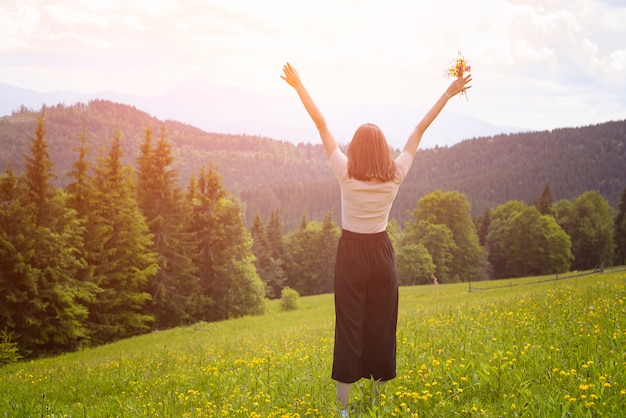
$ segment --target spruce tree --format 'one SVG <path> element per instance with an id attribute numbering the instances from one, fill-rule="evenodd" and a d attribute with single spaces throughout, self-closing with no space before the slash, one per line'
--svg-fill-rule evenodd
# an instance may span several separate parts
<path id="1" fill-rule="evenodd" d="M 37 294 L 38 288 L 38 270 L 30 263 L 35 245 L 35 233 L 36 229 L 33 217 L 33 211 L 23 205 L 19 195 L 23 190 L 18 189 L 18 179 L 10 168 L 5 176 L 0 179 L 0 322 L 8 332 L 13 334 L 18 333 L 15 340 L 18 348 L 22 347 L 22 354 L 26 353 L 25 348 L 28 347 L 31 352 L 35 346 L 32 335 L 21 335 L 27 324 L 24 320 L 36 310 L 30 303 L 31 296 Z"/>
<path id="2" fill-rule="evenodd" d="M 552 215 L 552 209 L 553 199 L 551 191 L 550 185 L 547 181 L 541 194 L 537 200 L 536 199 L 535 205 L 539 211 L 543 215 Z"/>
<path id="3" fill-rule="evenodd" d="M 218 175 L 214 172 L 212 167 L 208 170 L 203 166 L 197 179 L 193 176 L 188 189 L 187 200 L 192 205 L 192 213 L 189 230 L 195 232 L 197 239 L 197 246 L 194 256 L 194 262 L 198 269 L 199 285 L 200 291 L 196 294 L 195 299 L 193 316 L 195 320 L 211 321 L 222 318 L 216 312 L 220 311 L 219 307 L 221 303 L 219 291 L 219 286 L 215 286 L 215 276 L 213 270 L 215 260 L 214 247 L 215 243 L 212 239 L 211 231 L 213 227 L 213 217 L 215 213 L 215 203 L 226 195 Z"/>
<path id="4" fill-rule="evenodd" d="M 272 258 L 270 245 L 265 227 L 263 221 L 259 212 L 257 211 L 254 217 L 250 231 L 253 241 L 252 249 L 255 256 L 255 261 L 254 263 L 258 274 L 261 279 L 266 285 L 266 296 L 269 298 L 275 298 L 277 295 L 273 286 L 269 270 Z"/>
<path id="5" fill-rule="evenodd" d="M 492 208 L 487 208 L 479 217 L 475 219 L 475 226 L 480 246 L 485 246 L 486 238 L 491 220 L 491 214 Z"/>
<path id="6" fill-rule="evenodd" d="M 197 245 L 195 233 L 189 229 L 190 215 L 190 206 L 178 185 L 178 173 L 172 168 L 173 158 L 171 146 L 166 140 L 166 134 L 164 126 L 156 143 L 152 145 L 152 132 L 148 127 L 138 160 L 139 171 L 137 189 L 137 199 L 142 212 L 146 218 L 150 232 L 153 238 L 153 249 L 158 255 L 158 272 L 150 281 L 147 288 L 152 297 L 151 306 L 157 328 L 170 327 L 188 323 L 194 320 L 193 316 L 198 309 L 195 305 L 196 295 L 200 292 L 197 268 L 193 262 Z"/>
<path id="7" fill-rule="evenodd" d="M 285 256 L 285 249 L 283 243 L 283 226 L 281 218 L 281 214 L 279 209 L 276 209 L 271 212 L 269 222 L 267 228 L 267 235 L 270 245 L 273 257 L 277 260 L 284 260 Z"/>
<path id="8" fill-rule="evenodd" d="M 328 210 L 324 218 L 318 240 L 318 247 L 317 256 L 319 268 L 319 281 L 318 286 L 315 290 L 315 293 L 331 293 L 333 290 L 335 261 L 340 233 L 332 218 L 332 213 Z"/>
<path id="9" fill-rule="evenodd" d="M 316 252 L 315 243 L 315 229 L 319 226 L 319 222 L 309 222 L 306 217 L 306 213 L 303 213 L 299 227 L 286 235 L 285 240 L 287 251 L 287 275 L 288 279 L 286 285 L 304 296 L 313 294 L 311 283 L 315 274 L 313 258 L 310 256 Z"/>
<path id="10" fill-rule="evenodd" d="M 66 186 L 66 190 L 69 196 L 68 201 L 68 205 L 75 210 L 81 218 L 86 219 L 92 205 L 90 201 L 93 195 L 93 189 L 91 183 L 91 178 L 89 174 L 90 164 L 87 158 L 89 152 L 88 139 L 84 130 L 78 134 L 79 146 L 73 150 L 78 153 L 78 158 L 73 164 L 71 169 L 67 175 L 75 180 Z"/>
<path id="11" fill-rule="evenodd" d="M 92 270 L 92 281 L 98 288 L 97 297 L 88 303 L 89 315 L 87 322 L 92 344 L 100 344 L 123 338 L 148 329 L 154 318 L 146 312 L 146 304 L 150 296 L 145 290 L 148 279 L 157 272 L 156 254 L 151 250 L 152 242 L 145 220 L 138 207 L 132 186 L 130 168 L 122 166 L 123 153 L 120 143 L 120 134 L 116 132 L 107 158 L 100 158 L 93 177 L 85 181 L 86 138 L 82 137 L 78 160 L 74 165 L 72 175 L 76 181 L 67 186 L 78 211 L 87 224 L 85 235 L 85 257 Z"/>
<path id="12" fill-rule="evenodd" d="M 614 223 L 615 233 L 614 231 L 615 249 L 615 265 L 622 265 L 626 264 L 626 188 L 624 188 L 615 218 Z"/>
<path id="13" fill-rule="evenodd" d="M 286 269 L 286 252 L 283 243 L 283 227 L 279 209 L 276 209 L 271 212 L 269 222 L 266 230 L 271 252 L 271 256 L 269 270 L 271 274 L 274 291 L 277 298 L 281 293 L 287 280 Z"/>
<path id="14" fill-rule="evenodd" d="M 240 317 L 246 315 L 254 315 L 263 313 L 265 288 L 254 267 L 254 256 L 252 252 L 252 238 L 245 226 L 240 206 L 232 199 L 225 198 L 218 201 L 213 222 L 214 227 L 211 231 L 211 238 L 214 242 L 214 261 L 212 266 L 214 277 L 213 284 L 221 287 L 213 286 L 213 290 L 224 295 L 219 299 L 221 316 L 216 319 L 223 319 Z"/>
<path id="15" fill-rule="evenodd" d="M 24 155 L 26 168 L 26 174 L 25 178 L 27 195 L 27 200 L 32 203 L 35 216 L 35 220 L 38 225 L 44 225 L 49 226 L 53 219 L 49 218 L 53 215 L 52 201 L 56 191 L 51 181 L 56 177 L 53 171 L 53 163 L 50 158 L 48 150 L 48 145 L 45 139 L 44 118 L 45 120 L 45 109 L 41 111 L 38 118 L 35 136 L 30 138 L 31 142 L 29 147 L 30 155 Z"/>
<path id="16" fill-rule="evenodd" d="M 9 331 L 14 332 L 17 342 L 26 355 L 51 354 L 75 349 L 88 339 L 85 324 L 88 309 L 80 302 L 93 298 L 93 285 L 78 280 L 87 267 L 81 256 L 83 245 L 83 226 L 75 211 L 67 207 L 67 195 L 52 185 L 53 165 L 48 153 L 44 127 L 44 111 L 39 116 L 35 137 L 31 138 L 30 155 L 25 156 L 26 168 L 23 181 L 24 187 L 13 190 L 14 199 L 10 200 L 2 212 L 3 233 L 6 238 L 2 251 L 4 286 L 2 303 Z"/>
<path id="17" fill-rule="evenodd" d="M 207 170 L 204 166 L 197 181 L 190 189 L 190 195 L 193 195 L 193 212 L 191 228 L 197 233 L 198 247 L 196 261 L 199 267 L 199 271 L 203 308 L 198 314 L 197 319 L 212 321 L 253 314 L 261 313 L 263 308 L 264 285 L 258 275 L 254 265 L 253 242 L 252 237 L 245 228 L 240 208 L 223 188 L 220 178 L 212 166 Z"/>

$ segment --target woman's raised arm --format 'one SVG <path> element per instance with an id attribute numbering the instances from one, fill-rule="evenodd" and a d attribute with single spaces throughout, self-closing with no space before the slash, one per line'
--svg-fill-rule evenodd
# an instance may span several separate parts
<path id="1" fill-rule="evenodd" d="M 283 66 L 284 75 L 280 77 L 296 90 L 302 103 L 315 124 L 319 133 L 327 155 L 329 157 L 336 148 L 338 147 L 335 139 L 328 127 L 325 119 L 320 111 L 313 101 L 309 94 L 302 83 L 298 72 L 288 63 Z"/>
<path id="2" fill-rule="evenodd" d="M 410 135 L 405 145 L 404 150 L 414 156 L 425 131 L 436 118 L 447 103 L 449 99 L 472 87 L 467 84 L 472 81 L 471 75 L 467 75 L 469 76 L 456 78 L 429 111 L 424 116 L 420 122 L 416 126 Z"/>

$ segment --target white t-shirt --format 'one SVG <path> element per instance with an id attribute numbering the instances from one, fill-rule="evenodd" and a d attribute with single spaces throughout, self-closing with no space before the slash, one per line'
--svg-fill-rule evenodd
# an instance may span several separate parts
<path id="1" fill-rule="evenodd" d="M 386 182 L 357 180 L 349 177 L 347 169 L 347 156 L 337 147 L 329 157 L 332 170 L 340 184 L 341 194 L 342 228 L 348 231 L 365 234 L 379 233 L 386 230 L 390 211 L 398 190 L 405 178 L 411 166 L 413 158 L 410 153 L 404 151 L 395 159 L 396 173 L 394 180 Z"/>

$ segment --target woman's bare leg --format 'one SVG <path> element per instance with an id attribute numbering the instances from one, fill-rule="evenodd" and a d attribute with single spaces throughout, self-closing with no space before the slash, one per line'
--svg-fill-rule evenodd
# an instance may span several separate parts
<path id="1" fill-rule="evenodd" d="M 350 383 L 337 382 L 337 399 L 340 404 L 341 408 L 343 409 L 347 408 L 349 397 L 351 387 Z"/>

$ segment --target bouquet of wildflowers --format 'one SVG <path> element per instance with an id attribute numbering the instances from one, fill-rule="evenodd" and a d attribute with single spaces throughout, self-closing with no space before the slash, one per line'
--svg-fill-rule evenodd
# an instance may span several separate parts
<path id="1" fill-rule="evenodd" d="M 452 63 L 450 67 L 446 70 L 445 75 L 448 78 L 455 77 L 459 78 L 471 72 L 471 67 L 459 50 L 458 52 L 458 56 Z M 461 94 L 465 96 L 468 101 L 467 95 L 464 90 Z"/>

